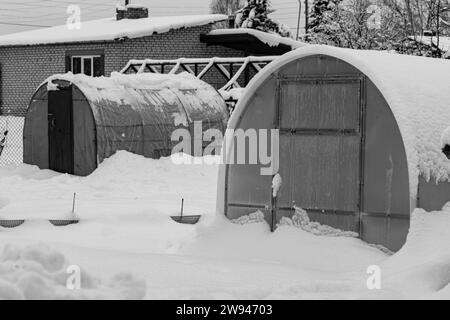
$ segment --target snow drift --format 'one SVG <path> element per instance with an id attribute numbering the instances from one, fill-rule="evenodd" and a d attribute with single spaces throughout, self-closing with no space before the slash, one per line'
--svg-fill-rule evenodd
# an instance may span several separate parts
<path id="1" fill-rule="evenodd" d="M 411 226 L 407 241 L 403 248 L 396 254 L 387 260 L 382 266 L 385 281 L 384 289 L 388 291 L 396 291 L 407 297 L 417 298 L 432 297 L 434 293 L 443 298 L 450 299 L 450 248 L 448 244 L 450 243 L 450 235 L 448 231 L 450 224 L 450 205 L 446 205 L 442 211 L 430 212 L 426 212 L 421 209 L 416 209 L 412 215 Z"/>
<path id="2" fill-rule="evenodd" d="M 105 160 L 93 174 L 82 178 L 54 172 L 27 165 L 0 167 L 0 188 L 3 208 L 0 212 L 0 219 L 65 219 L 71 210 L 73 193 L 77 193 L 76 213 L 83 220 L 101 219 L 126 221 L 132 218 L 149 219 L 163 218 L 180 213 L 181 199 L 185 198 L 185 214 L 194 214 L 207 215 L 215 212 L 215 182 L 217 171 L 217 157 L 213 156 L 201 158 L 212 165 L 195 165 L 195 157 L 185 156 L 185 164 L 177 164 L 169 157 L 156 160 L 147 158 L 124 151 L 119 151 L 111 157 Z"/>
<path id="3" fill-rule="evenodd" d="M 129 273 L 119 274 L 106 282 L 87 273 L 82 270 L 81 275 L 81 289 L 70 290 L 66 287 L 69 275 L 67 271 L 69 264 L 64 255 L 51 249 L 44 245 L 34 245 L 21 248 L 13 245 L 6 245 L 0 255 L 0 299 L 31 299 L 36 300 L 53 299 L 141 299 L 145 296 L 146 288 L 145 281 L 137 279 Z"/>
<path id="4" fill-rule="evenodd" d="M 170 158 L 152 160 L 122 151 L 105 161 L 91 176 L 82 178 L 59 174 L 27 165 L 0 167 L 0 216 L 24 217 L 48 219 L 50 215 L 65 213 L 71 206 L 71 195 L 75 190 L 80 198 L 77 211 L 81 218 L 81 224 L 57 229 L 45 221 L 28 221 L 17 229 L 0 229 L 2 243 L 6 244 L 0 253 L 0 299 L 140 299 L 278 299 L 421 298 L 450 298 L 450 255 L 448 227 L 450 223 L 450 205 L 441 211 L 428 213 L 418 209 L 413 214 L 410 234 L 404 248 L 391 257 L 359 240 L 313 224 L 300 213 L 272 233 L 262 214 L 256 213 L 233 224 L 224 217 L 214 215 L 217 165 L 175 165 Z M 186 198 L 186 213 L 202 213 L 203 217 L 198 225 L 181 225 L 172 221 L 168 215 L 179 213 L 180 197 Z M 66 288 L 67 268 L 71 263 L 79 264 L 82 269 L 82 289 L 73 291 Z M 368 290 L 366 268 L 371 265 L 379 265 L 382 271 L 382 290 L 375 293 Z M 37 245 L 36 238 L 46 243 Z"/>

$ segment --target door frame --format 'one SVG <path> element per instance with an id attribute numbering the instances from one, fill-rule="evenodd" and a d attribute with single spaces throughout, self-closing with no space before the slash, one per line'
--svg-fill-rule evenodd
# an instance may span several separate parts
<path id="1" fill-rule="evenodd" d="M 327 75 L 319 74 L 313 75 L 287 76 L 279 76 L 277 79 L 275 100 L 276 102 L 273 125 L 273 128 L 280 130 L 280 134 L 286 134 L 285 129 L 280 127 L 281 119 L 281 109 L 282 100 L 281 89 L 284 84 L 301 83 L 311 84 L 340 83 L 344 84 L 351 83 L 359 83 L 359 123 L 358 130 L 352 130 L 348 132 L 341 130 L 340 135 L 353 134 L 360 134 L 360 149 L 359 170 L 358 211 L 354 214 L 357 221 L 357 228 L 361 237 L 362 231 L 361 215 L 364 207 L 364 178 L 365 174 L 364 170 L 365 150 L 365 128 L 366 102 L 365 77 L 360 74 L 331 74 Z M 271 212 L 271 230 L 274 231 L 277 224 L 277 212 L 279 209 L 284 210 L 289 210 L 294 211 L 294 208 L 278 208 L 277 203 L 277 197 L 272 196 L 270 212 Z M 338 130 L 301 130 L 307 133 L 309 131 L 324 131 L 328 134 L 340 132 Z M 325 212 L 342 215 L 349 215 L 349 213 L 329 210 L 320 211 Z M 291 132 L 296 130 L 290 130 Z"/>
<path id="2" fill-rule="evenodd" d="M 70 143 L 70 167 L 69 174 L 74 174 L 75 165 L 74 162 L 74 132 L 73 117 L 74 119 L 73 110 L 73 89 L 71 84 L 64 86 L 58 83 L 58 91 L 70 91 L 70 96 L 71 96 L 69 108 L 69 129 L 70 139 L 69 137 Z M 51 158 L 50 137 L 50 129 L 48 133 L 49 146 L 48 151 L 49 167 L 52 171 L 51 164 Z M 50 93 L 53 91 L 49 91 L 48 96 L 48 101 L 47 116 L 49 119 L 50 103 Z M 49 122 L 48 125 L 49 127 Z"/>

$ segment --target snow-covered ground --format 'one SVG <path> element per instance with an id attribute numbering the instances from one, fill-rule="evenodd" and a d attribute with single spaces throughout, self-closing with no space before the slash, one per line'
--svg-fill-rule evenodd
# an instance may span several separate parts
<path id="1" fill-rule="evenodd" d="M 450 225 L 450 209 L 434 213 L 426 213 L 419 210 L 414 214 L 410 236 L 404 249 L 392 257 L 355 238 L 318 236 L 290 225 L 280 226 L 274 234 L 265 223 L 234 224 L 215 213 L 217 165 L 174 165 L 170 158 L 151 160 L 122 151 L 105 161 L 91 176 L 83 178 L 60 174 L 26 165 L 0 167 L 0 219 L 27 219 L 23 225 L 14 229 L 0 229 L 0 298 L 56 298 L 237 299 L 320 299 L 411 298 L 450 298 L 450 236 L 446 226 Z M 197 225 L 176 224 L 169 216 L 179 214 L 181 198 L 185 198 L 185 214 L 201 214 L 202 218 Z M 81 290 L 66 289 L 67 269 L 70 265 L 80 266 L 82 276 Z M 65 227 L 54 227 L 46 220 L 71 217 L 73 192 L 77 194 L 75 210 L 81 223 Z M 377 264 L 381 269 L 381 290 L 369 290 L 366 285 L 368 277 L 367 268 Z"/>

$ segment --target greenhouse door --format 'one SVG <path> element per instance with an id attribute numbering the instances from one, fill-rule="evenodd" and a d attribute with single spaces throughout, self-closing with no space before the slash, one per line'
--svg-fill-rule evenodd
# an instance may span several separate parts
<path id="1" fill-rule="evenodd" d="M 48 131 L 49 153 L 49 169 L 59 172 L 73 174 L 74 169 L 73 138 L 73 121 L 72 98 L 72 87 L 71 86 L 57 90 L 48 92 Z"/>
<path id="2" fill-rule="evenodd" d="M 359 222 L 361 202 L 361 146 L 362 142 L 361 117 L 361 80 L 357 78 L 315 78 L 314 80 L 305 79 L 281 80 L 279 88 L 278 125 L 280 132 L 280 172 L 283 182 L 279 195 L 274 199 L 273 210 L 273 223 L 277 222 L 284 216 L 291 216 L 295 206 L 306 210 L 311 220 L 340 229 L 359 232 Z"/>

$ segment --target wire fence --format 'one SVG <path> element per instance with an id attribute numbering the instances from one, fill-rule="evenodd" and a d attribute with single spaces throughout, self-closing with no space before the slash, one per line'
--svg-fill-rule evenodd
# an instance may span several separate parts
<path id="1" fill-rule="evenodd" d="M 23 137 L 24 117 L 14 116 L 0 116 L 0 166 L 3 166 L 13 164 L 19 164 L 23 163 Z"/>

